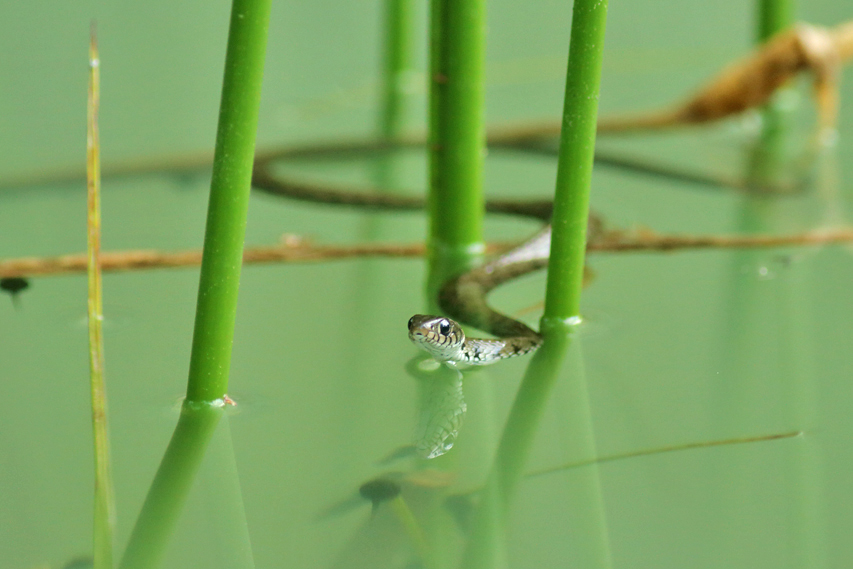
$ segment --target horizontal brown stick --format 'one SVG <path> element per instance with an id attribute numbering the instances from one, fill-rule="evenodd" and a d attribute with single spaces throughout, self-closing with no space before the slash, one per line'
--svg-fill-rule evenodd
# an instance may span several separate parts
<path id="1" fill-rule="evenodd" d="M 853 242 L 853 228 L 839 228 L 786 235 L 710 235 L 704 236 L 660 235 L 649 233 L 631 235 L 620 232 L 609 232 L 588 246 L 590 252 L 661 252 L 681 250 L 744 248 L 766 248 L 790 246 L 807 246 Z M 246 248 L 243 261 L 248 264 L 291 262 L 314 262 L 365 257 L 419 257 L 425 254 L 426 248 L 422 243 L 404 244 L 316 245 L 294 238 L 292 242 L 275 246 Z M 163 252 L 148 250 L 102 252 L 101 259 L 104 272 L 199 266 L 201 259 L 201 251 Z M 59 275 L 86 272 L 86 255 L 82 253 L 55 257 L 36 257 L 12 259 L 0 261 L 0 278 Z M 488 246 L 488 252 L 498 252 L 506 250 L 514 244 L 494 243 Z"/>
<path id="2" fill-rule="evenodd" d="M 791 246 L 805 246 L 853 242 L 853 228 L 845 227 L 785 235 L 700 235 L 696 236 L 682 235 L 658 235 L 653 233 L 638 235 L 621 235 L 617 232 L 611 232 L 587 247 L 590 252 L 613 252 L 654 251 L 663 252 L 677 250 L 749 248 L 767 248 Z"/>
<path id="3" fill-rule="evenodd" d="M 399 245 L 373 244 L 350 246 L 335 246 L 287 245 L 247 248 L 244 253 L 244 263 L 303 262 L 342 259 L 354 257 L 372 257 L 376 256 L 397 257 L 415 257 L 424 255 L 424 244 Z M 101 258 L 103 271 L 122 271 L 159 268 L 191 267 L 201 265 L 201 250 L 174 252 L 163 252 L 152 250 L 135 250 L 129 251 L 103 252 Z M 45 275 L 52 275 L 84 272 L 86 268 L 86 254 L 73 254 L 58 257 L 24 258 L 0 261 L 0 278 Z"/>

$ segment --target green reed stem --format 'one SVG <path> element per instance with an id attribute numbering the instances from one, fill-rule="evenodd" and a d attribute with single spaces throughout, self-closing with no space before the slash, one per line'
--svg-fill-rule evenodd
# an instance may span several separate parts
<path id="1" fill-rule="evenodd" d="M 591 177 L 594 151 L 603 47 L 607 9 L 607 0 L 575 0 L 574 4 L 560 145 L 553 217 L 553 229 L 543 322 L 543 326 L 549 320 L 564 320 L 578 316 L 582 285 Z"/>
<path id="2" fill-rule="evenodd" d="M 180 417 L 136 522 L 120 564 L 119 569 L 152 569 L 159 566 L 209 442 L 223 413 L 223 409 L 203 403 L 197 405 L 187 400 L 183 404 Z"/>
<path id="3" fill-rule="evenodd" d="M 410 78 L 413 72 L 412 63 L 413 18 L 414 14 L 412 0 L 385 0 L 384 25 L 384 38 L 382 56 L 382 87 L 378 126 L 380 140 L 387 143 L 400 139 L 406 125 Z M 372 176 L 376 187 L 384 191 L 391 191 L 400 185 L 396 161 L 393 153 L 379 153 L 372 162 Z M 376 221 L 368 218 L 365 222 L 365 238 L 376 237 Z"/>
<path id="4" fill-rule="evenodd" d="M 461 569 L 492 569 L 506 565 L 504 540 L 505 534 L 506 514 L 525 469 L 532 444 L 552 388 L 557 378 L 568 344 L 568 335 L 553 334 L 534 355 L 526 371 L 502 433 L 494 461 L 484 488 L 480 492 L 480 500 L 472 522 L 472 531 L 462 557 Z"/>
<path id="5" fill-rule="evenodd" d="M 227 389 L 249 195 L 271 0 L 233 0 L 225 65 L 225 70 L 209 202 L 187 394 L 189 401 L 211 401 L 222 397 Z"/>
<path id="6" fill-rule="evenodd" d="M 532 443 L 553 386 L 557 379 L 569 342 L 568 334 L 554 335 L 537 352 L 531 360 L 518 391 L 502 434 L 495 461 L 504 507 L 508 505 L 524 473 Z"/>
<path id="7" fill-rule="evenodd" d="M 796 7 L 794 0 L 758 0 L 757 7 L 758 12 L 757 16 L 756 37 L 757 43 L 762 43 L 776 34 L 792 26 L 794 22 Z"/>
<path id="8" fill-rule="evenodd" d="M 785 145 L 788 138 L 786 134 L 789 130 L 791 110 L 790 105 L 786 108 L 779 102 L 783 100 L 786 91 L 790 91 L 790 87 L 782 87 L 762 109 L 762 126 L 761 135 L 753 148 L 748 160 L 746 177 L 752 188 L 774 184 L 785 161 Z M 756 42 L 761 44 L 777 34 L 793 26 L 795 14 L 795 0 L 759 0 L 756 28 Z"/>
<path id="9" fill-rule="evenodd" d="M 412 0 L 385 0 L 385 41 L 383 57 L 382 113 L 380 119 L 380 131 L 383 138 L 394 139 L 400 134 L 406 113 L 407 86 L 412 69 L 412 45 L 413 11 Z"/>
<path id="10" fill-rule="evenodd" d="M 483 200 L 482 180 L 485 149 L 484 103 L 485 0 L 433 0 L 431 12 L 430 89 L 430 242 L 434 255 L 452 257 L 469 251 L 482 252 Z"/>
<path id="11" fill-rule="evenodd" d="M 93 22 L 90 35 L 89 60 L 90 68 L 87 113 L 87 210 L 88 304 L 89 353 L 95 476 L 93 537 L 94 535 L 94 569 L 113 569 L 113 538 L 115 522 L 115 507 L 109 453 L 106 394 L 104 375 L 102 280 L 100 255 L 101 227 L 100 204 L 100 153 L 98 119 L 100 90 L 99 71 L 99 58 L 95 25 Z"/>
<path id="12" fill-rule="evenodd" d="M 426 569 L 436 569 L 437 566 L 431 548 L 417 519 L 412 511 L 409 507 L 402 495 L 399 494 L 389 502 L 394 513 L 400 522 L 419 555 L 422 565 Z"/>
<path id="13" fill-rule="evenodd" d="M 493 465 L 485 486 L 480 492 L 480 502 L 473 521 L 471 536 L 463 555 L 461 566 L 467 569 L 488 569 L 503 566 L 503 540 L 506 516 L 525 471 L 532 446 L 552 390 L 558 378 L 562 378 L 570 392 L 571 407 L 565 410 L 570 422 L 566 430 L 572 434 L 570 453 L 589 467 L 586 471 L 578 473 L 568 494 L 572 512 L 566 514 L 572 519 L 573 533 L 565 538 L 572 548 L 573 566 L 605 569 L 611 566 L 608 534 L 597 467 L 594 463 L 596 453 L 591 413 L 580 352 L 576 351 L 571 359 L 569 369 L 563 368 L 563 361 L 570 343 L 571 325 L 557 322 L 552 328 L 543 345 L 533 356 L 527 369 L 504 427 Z"/>

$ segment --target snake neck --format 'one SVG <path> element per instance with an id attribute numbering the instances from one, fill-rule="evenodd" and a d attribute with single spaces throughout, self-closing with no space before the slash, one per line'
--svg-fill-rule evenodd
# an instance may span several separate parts
<path id="1" fill-rule="evenodd" d="M 463 362 L 472 365 L 482 365 L 534 351 L 542 344 L 542 336 L 524 323 L 491 308 L 487 302 L 487 296 L 492 289 L 506 282 L 547 266 L 550 250 L 551 226 L 549 224 L 521 245 L 493 259 L 481 266 L 448 281 L 439 292 L 439 305 L 446 314 L 458 321 L 498 337 L 494 339 L 466 338 L 461 350 Z M 590 216 L 587 229 L 587 241 L 596 241 L 603 232 L 602 222 L 596 217 Z"/>
<path id="2" fill-rule="evenodd" d="M 467 338 L 462 348 L 463 362 L 472 365 L 482 365 L 534 351 L 541 345 L 542 339 L 540 334 L 525 324 L 493 309 L 487 304 L 487 296 L 490 291 L 501 284 L 525 274 L 543 268 L 547 265 L 550 241 L 550 225 L 522 245 L 473 270 L 448 281 L 439 292 L 439 305 L 444 312 L 458 321 L 484 331 L 497 337 L 493 339 Z"/>
<path id="3" fill-rule="evenodd" d="M 538 334 L 534 336 L 518 336 L 493 340 L 489 339 L 468 338 L 462 347 L 463 363 L 470 365 L 486 365 L 503 359 L 526 354 L 536 350 L 540 347 L 542 340 Z"/>

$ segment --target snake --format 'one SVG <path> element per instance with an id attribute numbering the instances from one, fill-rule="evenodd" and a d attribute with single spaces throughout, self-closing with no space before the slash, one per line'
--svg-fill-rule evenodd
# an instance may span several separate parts
<path id="1" fill-rule="evenodd" d="M 484 264 L 449 280 L 441 286 L 438 296 L 438 307 L 450 317 L 418 314 L 408 320 L 408 337 L 414 344 L 431 355 L 437 361 L 451 365 L 463 364 L 471 366 L 492 364 L 501 360 L 530 353 L 538 349 L 542 342 L 542 336 L 527 325 L 492 308 L 487 301 L 488 293 L 501 284 L 547 266 L 550 246 L 551 226 L 548 225 L 517 247 L 488 261 Z M 493 335 L 494 339 L 466 337 L 460 322 Z"/>
<path id="2" fill-rule="evenodd" d="M 446 316 L 417 314 L 408 320 L 408 338 L 439 362 L 451 366 L 481 366 L 530 353 L 539 348 L 542 342 L 541 334 L 524 323 L 492 308 L 487 301 L 488 293 L 501 284 L 546 267 L 550 251 L 552 202 L 548 200 L 487 200 L 484 207 L 487 212 L 510 214 L 535 218 L 546 224 L 520 245 L 489 260 L 485 263 L 445 282 L 438 292 L 438 306 Z M 256 161 L 252 181 L 253 188 L 272 194 L 300 200 L 385 210 L 419 210 L 426 207 L 424 197 L 321 187 L 314 184 L 280 179 L 272 174 L 269 159 Z M 601 222 L 597 216 L 589 215 L 587 242 L 601 234 Z M 463 330 L 463 324 L 491 334 L 494 338 L 467 337 Z"/>

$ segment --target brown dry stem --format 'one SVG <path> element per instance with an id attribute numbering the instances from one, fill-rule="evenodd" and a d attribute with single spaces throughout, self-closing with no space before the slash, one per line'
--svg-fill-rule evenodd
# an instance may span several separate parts
<path id="1" fill-rule="evenodd" d="M 587 247 L 590 253 L 647 252 L 665 252 L 683 250 L 812 246 L 853 242 L 853 228 L 844 227 L 835 229 L 815 230 L 788 235 L 662 235 L 647 231 L 632 233 L 620 231 L 606 231 Z M 368 257 L 411 258 L 424 256 L 426 249 L 422 243 L 404 244 L 373 243 L 353 245 L 319 245 L 297 238 L 289 238 L 290 243 L 274 246 L 246 248 L 243 259 L 245 264 L 296 263 L 317 262 Z M 201 251 L 165 252 L 150 250 L 103 252 L 101 258 L 102 270 L 112 272 L 164 268 L 194 267 L 200 265 Z M 86 272 L 86 253 L 53 257 L 36 257 L 0 260 L 0 278 L 15 277 L 50 276 Z M 498 253 L 518 244 L 502 242 L 488 245 L 488 253 Z"/>

